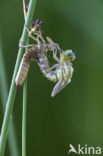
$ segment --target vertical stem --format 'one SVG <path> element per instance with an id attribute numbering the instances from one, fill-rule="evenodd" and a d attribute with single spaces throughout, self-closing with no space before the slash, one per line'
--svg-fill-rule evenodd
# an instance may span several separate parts
<path id="1" fill-rule="evenodd" d="M 23 85 L 23 109 L 22 122 L 22 156 L 26 156 L 26 115 L 27 101 L 27 77 Z"/>
<path id="2" fill-rule="evenodd" d="M 8 98 L 7 102 L 6 107 L 5 113 L 2 126 L 0 140 L 0 156 L 2 156 L 4 152 L 6 142 L 8 130 L 10 119 L 10 118 L 12 111 L 15 98 L 16 92 L 15 78 L 19 67 L 22 56 L 24 51 L 23 48 L 19 48 L 17 59 L 14 71 L 11 85 Z M 30 0 L 29 8 L 27 16 L 25 23 L 26 26 L 29 27 L 31 23 L 33 15 L 33 14 L 35 7 L 36 0 Z M 26 44 L 26 39 L 27 41 L 28 34 L 25 28 L 26 27 L 24 27 L 21 39 L 21 43 L 24 44 Z"/>
<path id="3" fill-rule="evenodd" d="M 7 79 L 5 66 L 3 54 L 2 43 L 1 35 L 0 37 L 0 90 L 2 103 L 3 113 L 5 110 L 5 106 L 8 94 L 8 90 Z M 17 139 L 16 135 L 15 128 L 14 120 L 12 118 L 11 120 L 9 129 L 8 138 L 8 142 L 10 154 L 12 156 L 16 155 L 14 156 L 19 156 L 19 152 L 17 143 Z M 1 28 L 0 31 L 0 33 L 2 36 L 1 32 Z"/>
<path id="4" fill-rule="evenodd" d="M 22 116 L 22 156 L 26 156 L 26 114 L 27 110 L 26 112 L 27 108 L 27 78 L 26 78 L 24 83 L 23 86 L 23 108 L 22 113 L 23 111 Z M 24 16 L 24 20 L 26 20 L 27 14 L 25 14 L 25 0 L 23 0 L 23 8 Z M 28 44 L 29 38 L 26 43 Z"/>

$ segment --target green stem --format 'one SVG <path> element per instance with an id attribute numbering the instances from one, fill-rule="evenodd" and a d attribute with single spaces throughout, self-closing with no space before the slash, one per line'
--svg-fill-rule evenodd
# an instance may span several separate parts
<path id="1" fill-rule="evenodd" d="M 27 79 L 26 79 L 23 85 L 23 110 L 22 123 L 22 156 L 26 156 L 26 114 L 27 100 Z"/>
<path id="2" fill-rule="evenodd" d="M 5 106 L 8 94 L 8 90 L 7 79 L 5 66 L 3 54 L 2 43 L 1 44 L 2 40 L 0 35 L 0 89 L 2 103 L 3 113 L 5 110 Z M 12 117 L 10 124 L 8 136 L 8 142 L 10 153 L 11 156 L 19 156 L 19 152 L 17 144 L 17 139 L 15 131 L 15 126 L 13 118 Z M 1 34 L 1 28 L 0 30 L 0 34 Z"/>
<path id="3" fill-rule="evenodd" d="M 12 111 L 15 98 L 16 92 L 15 78 L 20 64 L 21 59 L 23 55 L 24 50 L 23 48 L 19 48 L 17 59 L 14 71 L 11 85 L 8 98 L 6 108 L 4 117 L 1 131 L 0 142 L 0 156 L 2 156 L 3 155 L 6 142 L 6 141 L 8 130 L 10 119 L 10 118 Z M 25 23 L 25 25 L 29 28 L 30 25 L 32 20 L 33 14 L 35 7 L 36 0 L 30 0 L 29 8 L 27 16 Z M 26 39 L 27 41 L 28 34 L 25 28 L 26 27 L 24 27 L 21 39 L 21 43 L 24 44 L 26 44 Z"/>

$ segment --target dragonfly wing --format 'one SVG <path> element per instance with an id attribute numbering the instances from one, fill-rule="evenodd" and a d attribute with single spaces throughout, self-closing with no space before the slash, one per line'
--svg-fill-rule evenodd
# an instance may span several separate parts
<path id="1" fill-rule="evenodd" d="M 70 80 L 68 81 L 63 82 L 61 81 L 57 82 L 53 89 L 51 96 L 53 97 L 64 88 L 68 85 L 69 82 L 70 84 Z"/>

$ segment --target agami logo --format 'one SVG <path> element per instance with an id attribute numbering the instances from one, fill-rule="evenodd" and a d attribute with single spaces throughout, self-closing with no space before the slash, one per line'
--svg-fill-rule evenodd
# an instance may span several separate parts
<path id="1" fill-rule="evenodd" d="M 71 144 L 69 144 L 70 150 L 69 148 L 68 154 L 73 153 L 82 155 L 83 154 L 84 154 L 87 155 L 85 154 L 92 155 L 90 154 L 94 155 L 92 154 L 101 155 L 102 154 L 102 150 L 101 147 L 97 146 L 99 147 L 90 147 L 86 145 L 82 146 L 79 144 L 78 145 L 77 149 Z"/>

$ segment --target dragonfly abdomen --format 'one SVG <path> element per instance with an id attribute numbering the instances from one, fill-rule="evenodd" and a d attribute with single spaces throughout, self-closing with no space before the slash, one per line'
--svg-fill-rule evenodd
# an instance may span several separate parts
<path id="1" fill-rule="evenodd" d="M 41 70 L 41 71 L 45 77 L 51 81 L 52 81 L 56 82 L 57 80 L 57 73 L 55 71 L 51 70 L 49 70 L 50 68 L 50 66 L 49 66 L 47 57 L 45 53 L 39 53 L 38 56 L 39 59 L 38 64 Z"/>
<path id="2" fill-rule="evenodd" d="M 21 86 L 25 79 L 27 75 L 29 69 L 31 58 L 29 51 L 27 51 L 24 55 L 21 61 L 21 62 L 17 75 L 15 80 L 17 88 L 19 86 Z"/>
<path id="3" fill-rule="evenodd" d="M 57 73 L 54 71 L 50 71 L 50 72 L 46 74 L 46 78 L 50 80 L 51 81 L 55 82 L 58 81 L 57 77 Z"/>

